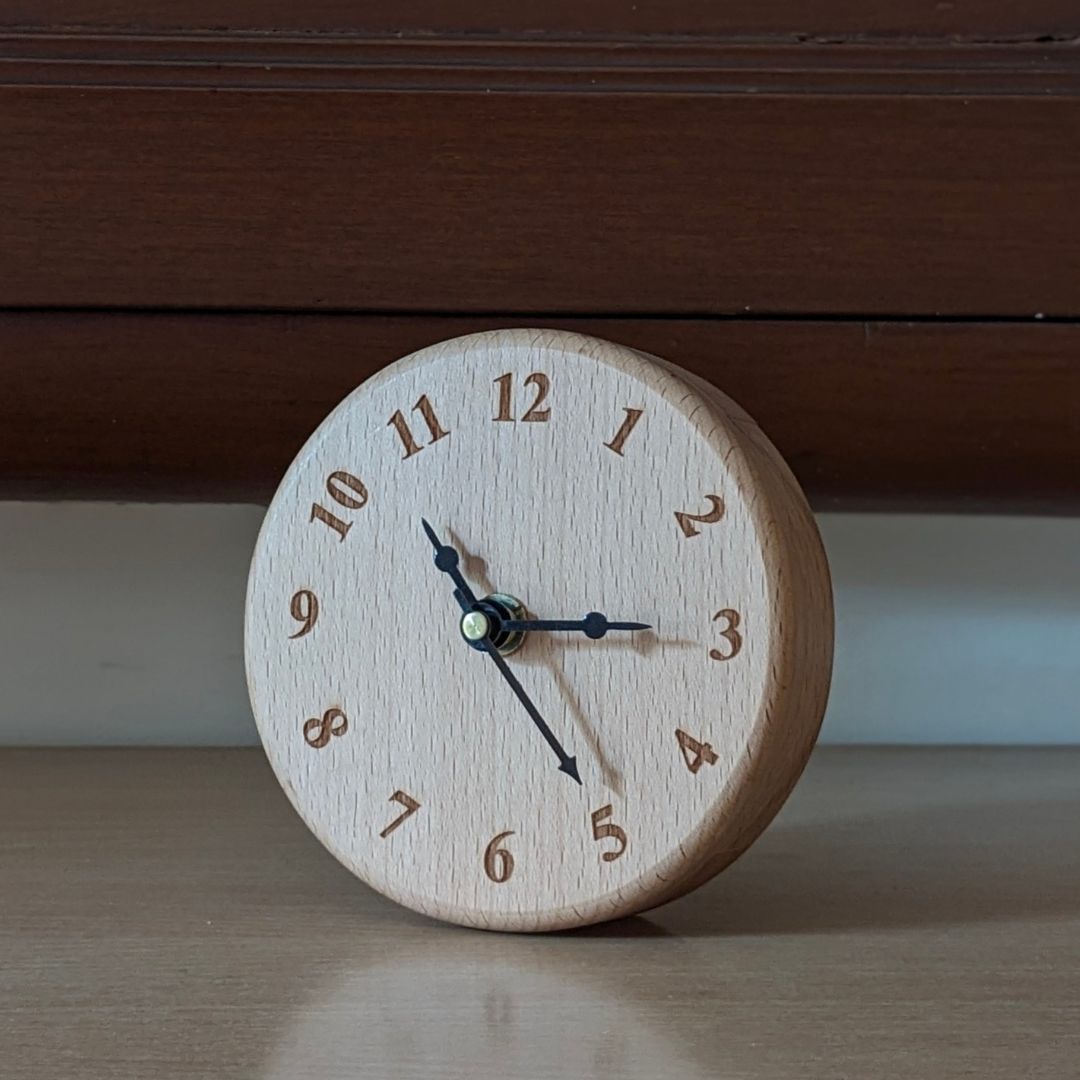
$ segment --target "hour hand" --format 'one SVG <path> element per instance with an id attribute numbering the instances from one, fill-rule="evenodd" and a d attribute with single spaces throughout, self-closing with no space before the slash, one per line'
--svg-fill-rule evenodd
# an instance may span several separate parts
<path id="1" fill-rule="evenodd" d="M 627 631 L 650 629 L 650 625 L 637 622 L 611 622 L 601 612 L 590 612 L 584 618 L 573 620 L 546 620 L 542 619 L 504 620 L 501 625 L 506 632 L 533 631 L 580 631 L 592 639 L 599 639 L 604 637 L 608 631 L 616 630 Z"/>
<path id="2" fill-rule="evenodd" d="M 439 570 L 447 574 L 455 585 L 454 595 L 462 609 L 466 611 L 478 602 L 475 596 L 459 568 L 460 556 L 454 547 L 442 543 L 428 521 L 422 518 L 422 526 L 434 549 L 434 563 Z"/>

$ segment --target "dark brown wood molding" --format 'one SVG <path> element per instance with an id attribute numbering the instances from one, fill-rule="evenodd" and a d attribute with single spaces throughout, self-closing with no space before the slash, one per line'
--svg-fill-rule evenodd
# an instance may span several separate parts
<path id="1" fill-rule="evenodd" d="M 0 15 L 0 497 L 265 500 L 300 443 L 345 392 L 393 358 L 442 338 L 486 327 L 537 324 L 579 328 L 666 356 L 705 376 L 758 416 L 820 508 L 1080 511 L 1080 49 L 1080 9 L 1070 2 L 890 5 L 887 13 L 840 4 L 775 4 L 462 2 L 388 4 L 178 1 L 175 5 L 15 0 Z"/>
<path id="2" fill-rule="evenodd" d="M 0 13 L 0 27 L 31 29 L 65 28 L 70 31 L 114 31 L 151 33 L 247 31 L 281 33 L 425 36 L 442 35 L 622 37 L 659 36 L 766 37 L 789 41 L 935 38 L 953 40 L 1027 41 L 1080 35 L 1080 12 L 1073 0 L 965 0 L 961 3 L 932 0 L 854 4 L 847 0 L 713 0 L 516 0 L 306 0 L 174 0 L 149 4 L 142 0 L 6 0 Z"/>
<path id="3" fill-rule="evenodd" d="M 815 322 L 684 319 L 321 316 L 317 315 L 57 313 L 0 314 L 0 345 L 5 381 L 0 400 L 0 497 L 266 501 L 296 450 L 334 404 L 366 377 L 406 352 L 454 335 L 506 325 L 556 325 L 613 339 L 671 359 L 709 379 L 752 413 L 785 455 L 818 509 L 925 509 L 1080 512 L 1080 324 Z"/>
<path id="4" fill-rule="evenodd" d="M 1068 316 L 1080 314 L 1080 98 L 1070 93 L 989 93 L 731 92 L 524 91 L 516 93 L 441 91 L 155 87 L 132 65 L 132 85 L 0 85 L 0 302 L 6 306 L 479 312 L 492 310 L 680 314 Z"/>
<path id="5" fill-rule="evenodd" d="M 233 33 L 165 35 L 0 31 L 0 85 L 151 87 L 278 90 L 368 90 L 557 93 L 801 94 L 1080 95 L 1080 50 L 1056 43 L 996 44 L 945 44 L 940 42 L 806 43 L 801 45 L 694 38 L 627 38 L 588 41 L 550 37 L 522 38 L 299 36 Z"/>

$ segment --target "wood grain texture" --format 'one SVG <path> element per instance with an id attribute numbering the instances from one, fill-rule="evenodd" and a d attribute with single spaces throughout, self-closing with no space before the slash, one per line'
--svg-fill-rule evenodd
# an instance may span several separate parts
<path id="1" fill-rule="evenodd" d="M 1070 240 L 1080 229 L 1080 54 L 1062 45 L 938 47 L 757 46 L 708 42 L 298 41 L 13 35 L 0 45 L 1 206 L 0 295 L 8 306 L 158 307 L 578 313 L 976 315 L 1080 315 L 1080 254 Z"/>
<path id="2" fill-rule="evenodd" d="M 577 933 L 539 938 L 462 933 L 411 914 L 362 886 L 314 841 L 283 798 L 261 753 L 254 751 L 0 751 L 0 860 L 5 874 L 0 921 L 0 1032 L 5 1076 L 18 1080 L 238 1080 L 242 1078 L 352 1080 L 358 1072 L 391 1080 L 573 1076 L 587 1080 L 715 1077 L 719 1045 L 727 1074 L 750 1080 L 908 1080 L 912 1077 L 1061 1080 L 1074 1074 L 1080 1046 L 1080 752 L 1073 750 L 817 750 L 804 778 L 771 830 L 730 871 L 684 899 L 646 916 Z"/>
<path id="3" fill-rule="evenodd" d="M 808 7 L 794 0 L 742 1 L 720 4 L 688 0 L 643 0 L 629 5 L 618 0 L 526 0 L 509 6 L 492 0 L 407 0 L 392 4 L 346 0 L 314 0 L 301 6 L 284 0 L 180 0 L 166 5 L 124 0 L 9 0 L 0 12 L 0 26 L 26 29 L 63 27 L 169 33 L 234 30 L 272 32 L 401 34 L 421 36 L 433 34 L 550 36 L 613 35 L 773 36 L 794 41 L 841 36 L 856 40 L 883 36 L 938 37 L 965 40 L 1043 40 L 1050 37 L 1067 39 L 1080 33 L 1080 21 L 1075 6 L 1065 0 L 1040 0 L 1019 4 L 1006 0 L 980 0 L 974 3 L 942 3 L 935 0 L 869 5 L 827 0 Z"/>
<path id="4" fill-rule="evenodd" d="M 520 329 L 473 335 L 431 346 L 390 366 L 347 397 L 314 433 L 283 478 L 259 533 L 248 586 L 244 651 L 254 713 L 270 762 L 302 818 L 339 860 L 380 891 L 428 915 L 487 929 L 552 930 L 617 918 L 666 901 L 733 861 L 771 820 L 802 770 L 820 726 L 832 670 L 832 598 L 824 552 L 802 492 L 753 421 L 714 388 L 693 386 L 681 370 L 628 348 L 562 331 Z M 648 628 L 589 640 L 584 633 L 530 632 L 500 670 L 463 640 L 451 583 L 430 563 L 433 543 L 452 544 L 476 598 L 505 592 L 519 598 L 535 619 L 579 619 L 589 610 Z M 299 588 L 319 597 L 318 621 L 298 641 L 292 604 Z M 505 681 L 515 677 L 535 704 L 548 746 Z M 632 406 L 639 420 L 618 453 L 608 445 Z M 399 832 L 384 827 L 402 805 L 417 816 Z M 438 540 L 423 535 L 421 520 L 429 517 Z"/>
<path id="5" fill-rule="evenodd" d="M 263 498 L 311 425 L 357 379 L 338 358 L 332 325 L 235 316 L 227 331 L 204 311 L 412 312 L 431 333 L 391 332 L 395 319 L 339 323 L 361 349 L 393 356 L 455 332 L 540 321 L 596 332 L 670 357 L 721 385 L 760 417 L 818 506 L 1072 511 L 1079 505 L 1073 327 L 880 327 L 883 316 L 980 318 L 1080 315 L 1080 256 L 1070 238 L 1080 229 L 1080 53 L 1068 46 L 1077 14 L 1065 4 L 895 5 L 868 11 L 831 3 L 806 14 L 785 0 L 766 5 L 555 5 L 499 11 L 488 4 L 316 5 L 141 6 L 25 0 L 0 12 L 0 302 L 5 308 L 190 309 L 187 323 L 113 321 L 107 334 L 81 316 L 0 318 L 0 353 L 11 376 L 0 399 L 0 492 L 10 497 Z M 868 316 L 848 327 L 724 326 L 712 316 Z M 431 312 L 474 313 L 475 321 L 443 326 Z M 666 317 L 626 331 L 612 315 Z M 748 350 L 719 366 L 714 341 Z M 362 354 L 357 375 L 384 363 Z"/>
<path id="6" fill-rule="evenodd" d="M 1080 509 L 1080 327 L 1066 324 L 821 323 L 679 319 L 558 318 L 547 322 L 620 342 L 668 358 L 719 387 L 752 414 L 783 454 L 817 508 L 938 509 L 1068 512 Z M 521 323 L 519 318 L 500 318 L 8 313 L 0 315 L 0 350 L 7 379 L 0 400 L 0 493 L 7 498 L 119 498 L 266 501 L 301 444 L 338 400 L 393 359 L 443 338 Z"/>
<path id="7" fill-rule="evenodd" d="M 422 37 L 293 36 L 214 33 L 171 35 L 6 32 L 0 27 L 0 86 L 200 88 L 294 91 L 314 90 L 448 92 L 686 93 L 696 95 L 772 92 L 798 96 L 845 92 L 856 95 L 1021 96 L 1076 95 L 1078 63 L 1074 50 L 1056 42 L 1019 44 L 872 41 L 854 48 L 842 43 L 817 42 L 799 47 L 773 41 L 616 36 L 604 39 L 583 38 L 426 36 Z"/>

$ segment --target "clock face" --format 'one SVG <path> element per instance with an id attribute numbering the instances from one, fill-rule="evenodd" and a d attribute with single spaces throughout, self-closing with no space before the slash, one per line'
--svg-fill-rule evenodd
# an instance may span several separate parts
<path id="1" fill-rule="evenodd" d="M 721 395 L 657 360 L 605 342 L 552 331 L 503 331 L 449 341 L 397 362 L 356 390 L 321 425 L 290 467 L 272 503 L 258 541 L 247 592 L 246 653 L 250 694 L 265 749 L 284 789 L 313 832 L 349 868 L 384 894 L 429 915 L 480 927 L 548 930 L 642 911 L 691 887 L 735 857 L 772 817 L 806 761 L 824 706 L 831 652 L 831 606 L 824 557 L 802 495 L 752 422 Z"/>

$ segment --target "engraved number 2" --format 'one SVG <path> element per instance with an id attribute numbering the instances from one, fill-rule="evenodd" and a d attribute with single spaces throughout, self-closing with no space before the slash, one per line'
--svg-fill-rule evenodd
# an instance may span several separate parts
<path id="1" fill-rule="evenodd" d="M 704 497 L 711 503 L 711 508 L 707 513 L 699 515 L 690 514 L 685 512 L 675 512 L 675 518 L 684 535 L 688 538 L 699 535 L 700 530 L 695 527 L 696 524 L 713 524 L 721 520 L 725 510 L 724 503 L 720 496 L 714 494 L 710 494 Z"/>

